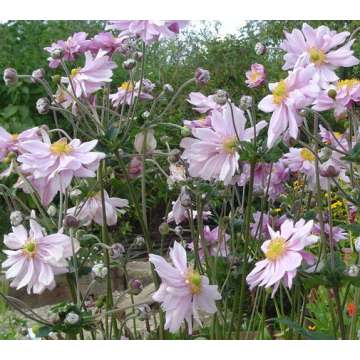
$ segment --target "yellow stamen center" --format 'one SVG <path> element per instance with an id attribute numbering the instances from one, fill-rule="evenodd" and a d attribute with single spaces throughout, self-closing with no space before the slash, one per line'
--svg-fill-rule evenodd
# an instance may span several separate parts
<path id="1" fill-rule="evenodd" d="M 326 57 L 325 53 L 321 50 L 315 48 L 311 48 L 310 50 L 309 48 L 309 53 L 311 62 L 317 65 L 320 65 L 325 62 L 326 58 Z"/>
<path id="2" fill-rule="evenodd" d="M 355 86 L 360 84 L 360 80 L 355 78 L 351 79 L 347 79 L 338 81 L 338 83 L 336 85 L 336 89 L 339 90 L 343 88 L 345 88 L 349 89 Z"/>
<path id="3" fill-rule="evenodd" d="M 276 105 L 280 105 L 284 100 L 287 96 L 287 89 L 286 84 L 284 80 L 280 80 L 276 87 L 273 89 L 272 93 L 273 97 L 273 101 Z"/>
<path id="4" fill-rule="evenodd" d="M 286 240 L 281 237 L 277 237 L 271 240 L 266 253 L 266 258 L 271 261 L 275 261 L 281 257 L 284 253 L 286 250 Z"/>
<path id="5" fill-rule="evenodd" d="M 67 142 L 66 138 L 62 138 L 50 146 L 50 150 L 52 153 L 57 155 L 68 154 L 72 151 L 72 149 L 71 145 L 67 144 Z"/>
<path id="6" fill-rule="evenodd" d="M 254 82 L 258 80 L 262 74 L 259 72 L 255 71 L 251 73 L 250 79 Z"/>
<path id="7" fill-rule="evenodd" d="M 201 277 L 199 273 L 195 270 L 189 269 L 186 276 L 186 282 L 188 285 L 193 295 L 196 295 L 200 293 L 202 288 L 201 283 Z"/>
<path id="8" fill-rule="evenodd" d="M 76 76 L 79 72 L 81 69 L 81 67 L 77 67 L 79 68 L 73 68 L 71 71 L 70 77 L 72 78 Z"/>
<path id="9" fill-rule="evenodd" d="M 37 245 L 35 240 L 30 238 L 30 239 L 27 240 L 22 249 L 23 253 L 28 257 L 29 257 L 33 258 L 36 254 L 37 250 Z"/>
<path id="10" fill-rule="evenodd" d="M 230 154 L 234 153 L 236 148 L 237 148 L 238 142 L 237 138 L 235 137 L 230 137 L 232 138 L 227 138 L 223 143 L 223 147 L 226 152 Z"/>
<path id="11" fill-rule="evenodd" d="M 314 161 L 315 159 L 315 157 L 311 151 L 305 148 L 302 148 L 300 152 L 300 155 L 303 160 L 308 161 Z"/>
<path id="12" fill-rule="evenodd" d="M 11 137 L 13 141 L 16 141 L 18 139 L 19 135 L 20 134 L 15 134 L 17 133 L 13 134 L 12 133 Z"/>
<path id="13" fill-rule="evenodd" d="M 120 86 L 119 88 L 120 90 L 124 90 L 130 92 L 131 92 L 135 89 L 134 88 L 133 84 L 129 81 L 125 82 L 123 82 Z"/>

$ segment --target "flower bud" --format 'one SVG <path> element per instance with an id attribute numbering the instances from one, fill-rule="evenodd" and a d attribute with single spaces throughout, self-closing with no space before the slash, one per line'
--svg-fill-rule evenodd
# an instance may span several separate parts
<path id="1" fill-rule="evenodd" d="M 169 84 L 165 84 L 163 87 L 163 91 L 166 93 L 173 93 L 174 91 L 173 87 Z"/>
<path id="2" fill-rule="evenodd" d="M 21 224 L 23 220 L 23 216 L 21 212 L 19 211 L 12 211 L 10 215 L 10 221 L 11 225 L 15 227 L 20 225 Z"/>
<path id="3" fill-rule="evenodd" d="M 133 56 L 134 60 L 138 61 L 138 62 L 142 61 L 142 60 L 144 56 L 144 54 L 142 52 L 138 51 L 134 53 Z"/>
<path id="4" fill-rule="evenodd" d="M 54 217 L 57 213 L 57 207 L 56 209 L 55 205 L 50 205 L 47 210 L 47 212 L 49 216 Z"/>
<path id="5" fill-rule="evenodd" d="M 64 321 L 66 324 L 73 325 L 77 324 L 80 320 L 80 316 L 77 313 L 73 312 L 69 312 L 66 316 Z"/>
<path id="6" fill-rule="evenodd" d="M 128 173 L 130 178 L 135 178 L 139 177 L 142 173 L 143 169 L 143 164 L 140 158 L 138 157 L 133 157 L 130 162 L 128 168 Z"/>
<path id="7" fill-rule="evenodd" d="M 134 145 L 136 151 L 141 154 L 144 152 L 147 153 L 151 153 L 156 149 L 157 143 L 157 142 L 154 136 L 154 132 L 153 129 L 149 129 L 144 131 L 137 134 L 135 138 Z M 145 138 L 144 133 L 146 133 L 146 140 L 145 142 Z M 145 149 L 143 149 L 143 148 L 145 144 Z"/>
<path id="8" fill-rule="evenodd" d="M 142 114 L 142 118 L 144 119 L 148 119 L 150 115 L 150 112 L 148 111 L 144 111 Z"/>
<path id="9" fill-rule="evenodd" d="M 129 290 L 132 295 L 136 295 L 140 294 L 143 289 L 143 285 L 141 281 L 137 279 L 132 279 L 131 281 L 130 279 L 128 286 L 129 284 Z"/>
<path id="10" fill-rule="evenodd" d="M 228 95 L 226 91 L 220 89 L 218 90 L 217 90 L 213 96 L 213 100 L 219 105 L 225 105 L 228 99 Z"/>
<path id="11" fill-rule="evenodd" d="M 64 217 L 63 224 L 66 228 L 77 228 L 79 226 L 79 222 L 77 218 L 75 216 L 71 215 L 67 215 Z"/>
<path id="12" fill-rule="evenodd" d="M 354 264 L 354 265 L 349 266 L 348 270 L 347 271 L 348 276 L 352 277 L 356 277 L 360 274 L 359 273 L 360 270 L 358 266 Z"/>
<path id="13" fill-rule="evenodd" d="M 18 79 L 17 71 L 14 69 L 12 68 L 8 68 L 4 70 L 3 77 L 4 81 L 7 86 L 15 85 L 17 83 Z"/>
<path id="14" fill-rule="evenodd" d="M 191 134 L 191 129 L 189 129 L 189 128 L 185 126 L 181 128 L 181 136 L 186 137 L 186 136 L 190 136 Z"/>
<path id="15" fill-rule="evenodd" d="M 82 194 L 82 191 L 79 189 L 75 189 L 71 191 L 69 195 L 71 200 L 75 200 L 79 198 Z"/>
<path id="16" fill-rule="evenodd" d="M 335 89 L 329 89 L 327 93 L 327 95 L 331 98 L 335 100 L 337 95 L 337 93 Z"/>
<path id="17" fill-rule="evenodd" d="M 119 259 L 125 253 L 125 249 L 123 245 L 120 243 L 114 243 L 111 247 L 110 251 L 110 255 L 113 260 Z"/>
<path id="18" fill-rule="evenodd" d="M 320 170 L 320 175 L 324 177 L 331 178 L 337 177 L 339 175 L 340 171 L 335 165 L 330 164 L 326 164 L 322 166 Z"/>
<path id="19" fill-rule="evenodd" d="M 181 206 L 187 209 L 191 208 L 192 203 L 190 193 L 187 191 L 183 191 L 180 196 L 180 202 Z"/>
<path id="20" fill-rule="evenodd" d="M 241 109 L 243 110 L 247 110 L 251 108 L 253 103 L 253 98 L 251 96 L 247 96 L 245 95 L 240 98 L 240 104 L 239 104 Z"/>
<path id="21" fill-rule="evenodd" d="M 10 164 L 12 160 L 16 159 L 17 158 L 17 154 L 15 152 L 11 151 L 11 153 L 10 151 L 4 159 L 3 158 L 3 163 L 8 164 Z"/>
<path id="22" fill-rule="evenodd" d="M 55 84 L 59 83 L 61 79 L 61 75 L 55 74 L 57 75 L 53 75 L 51 78 L 52 82 Z"/>
<path id="23" fill-rule="evenodd" d="M 43 98 L 39 98 L 36 103 L 36 108 L 39 114 L 44 115 L 42 114 L 47 114 L 49 111 L 50 104 L 49 100 L 45 97 L 41 97 Z"/>
<path id="24" fill-rule="evenodd" d="M 100 279 L 104 279 L 107 275 L 108 271 L 107 267 L 102 263 L 97 263 L 99 264 L 95 264 L 92 268 L 92 272 L 95 277 L 96 278 Z"/>
<path id="25" fill-rule="evenodd" d="M 159 225 L 159 232 L 161 235 L 165 235 L 169 234 L 169 225 L 165 222 L 164 222 Z"/>
<path id="26" fill-rule="evenodd" d="M 63 49 L 61 48 L 57 48 L 53 50 L 52 50 L 50 54 L 50 55 L 52 59 L 61 59 L 64 53 Z"/>
<path id="27" fill-rule="evenodd" d="M 196 69 L 195 74 L 195 82 L 199 85 L 203 85 L 207 84 L 210 80 L 210 74 L 208 70 L 203 69 L 199 67 L 199 68 Z"/>
<path id="28" fill-rule="evenodd" d="M 34 84 L 35 83 L 40 80 L 43 80 L 45 77 L 45 70 L 41 68 L 37 69 L 32 72 L 32 76 L 31 80 Z"/>
<path id="29" fill-rule="evenodd" d="M 179 226 L 176 226 L 174 230 L 176 235 L 181 236 L 183 232 L 183 230 L 182 226 L 178 225 Z"/>
<path id="30" fill-rule="evenodd" d="M 299 115 L 302 117 L 306 117 L 307 113 L 306 109 L 302 109 L 299 111 Z"/>
<path id="31" fill-rule="evenodd" d="M 260 56 L 265 54 L 267 50 L 265 45 L 259 42 L 257 43 L 256 43 L 254 48 L 256 55 Z"/>
<path id="32" fill-rule="evenodd" d="M 130 58 L 130 59 L 125 60 L 122 65 L 124 69 L 129 71 L 135 68 L 136 64 L 136 60 Z"/>
<path id="33" fill-rule="evenodd" d="M 168 157 L 168 161 L 171 163 L 176 163 L 180 158 L 181 153 L 179 149 L 175 149 L 171 150 L 169 155 Z"/>
<path id="34" fill-rule="evenodd" d="M 137 311 L 138 309 L 139 315 L 138 317 L 140 321 L 148 320 L 150 318 L 151 314 L 151 309 L 149 305 L 148 304 L 145 304 L 138 306 Z"/>
<path id="35" fill-rule="evenodd" d="M 141 248 L 145 246 L 145 240 L 143 236 L 139 235 L 135 237 L 133 245 L 138 248 Z"/>

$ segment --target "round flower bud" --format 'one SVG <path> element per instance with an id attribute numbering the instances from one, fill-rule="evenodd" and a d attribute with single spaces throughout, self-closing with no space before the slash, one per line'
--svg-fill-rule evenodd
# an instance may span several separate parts
<path id="1" fill-rule="evenodd" d="M 169 84 L 165 84 L 163 87 L 163 91 L 167 93 L 173 93 L 174 91 L 173 87 Z"/>
<path id="2" fill-rule="evenodd" d="M 164 222 L 159 225 L 159 232 L 161 235 L 165 235 L 169 234 L 169 225 L 165 222 Z"/>
<path id="3" fill-rule="evenodd" d="M 245 95 L 240 98 L 240 104 L 239 104 L 241 109 L 243 110 L 247 110 L 251 108 L 253 103 L 253 98 L 251 96 L 247 96 Z"/>
<path id="4" fill-rule="evenodd" d="M 63 224 L 66 228 L 75 228 L 79 226 L 79 222 L 77 218 L 75 216 L 71 215 L 67 215 L 64 217 Z"/>
<path id="5" fill-rule="evenodd" d="M 142 118 L 146 119 L 149 118 L 150 114 L 150 112 L 148 111 L 144 111 L 142 114 Z"/>
<path id="6" fill-rule="evenodd" d="M 136 60 L 130 58 L 130 59 L 125 60 L 122 65 L 124 69 L 129 71 L 135 68 L 136 64 Z"/>
<path id="7" fill-rule="evenodd" d="M 43 80 L 45 77 L 45 70 L 41 68 L 37 69 L 32 72 L 32 77 L 31 79 L 33 83 L 38 82 L 36 81 Z"/>
<path id="8" fill-rule="evenodd" d="M 265 54 L 267 49 L 265 45 L 259 42 L 257 43 L 256 43 L 254 48 L 256 55 L 260 56 Z"/>
<path id="9" fill-rule="evenodd" d="M 171 163 L 175 163 L 179 160 L 181 153 L 179 149 L 175 149 L 171 150 L 169 155 L 168 158 L 169 162 Z"/>
<path id="10" fill-rule="evenodd" d="M 189 209 L 190 208 L 192 204 L 191 197 L 188 191 L 184 191 L 181 195 L 180 198 L 180 202 L 181 206 L 185 208 L 185 209 Z"/>
<path id="11" fill-rule="evenodd" d="M 23 220 L 23 216 L 21 212 L 19 211 L 12 211 L 10 215 L 10 221 L 11 225 L 15 227 L 20 225 L 21 224 Z"/>
<path id="12" fill-rule="evenodd" d="M 356 264 L 352 265 L 348 268 L 347 272 L 348 276 L 353 277 L 357 277 L 359 274 L 360 269 L 359 268 Z"/>
<path id="13" fill-rule="evenodd" d="M 360 253 L 360 237 L 358 237 L 355 239 L 355 243 L 354 244 L 356 252 Z"/>
<path id="14" fill-rule="evenodd" d="M 324 177 L 331 178 L 337 177 L 339 175 L 340 171 L 338 168 L 331 164 L 327 165 L 325 163 L 325 165 L 321 167 L 320 171 L 320 175 Z"/>
<path id="15" fill-rule="evenodd" d="M 191 130 L 187 127 L 185 126 L 181 128 L 181 135 L 185 137 L 191 135 Z"/>
<path id="16" fill-rule="evenodd" d="M 178 225 L 179 226 L 176 226 L 174 230 L 176 235 L 180 236 L 181 234 L 182 236 L 183 230 L 182 226 Z"/>
<path id="17" fill-rule="evenodd" d="M 140 305 L 137 309 L 139 313 L 138 319 L 141 321 L 148 320 L 150 318 L 151 314 L 151 309 L 149 305 L 147 304 L 143 304 L 145 305 Z"/>
<path id="18" fill-rule="evenodd" d="M 55 84 L 59 83 L 61 79 L 61 75 L 55 74 L 57 75 L 53 75 L 51 78 L 52 82 Z"/>
<path id="19" fill-rule="evenodd" d="M 63 49 L 59 48 L 55 48 L 57 49 L 52 50 L 50 54 L 51 58 L 54 59 L 61 59 L 63 55 L 64 52 Z"/>
<path id="20" fill-rule="evenodd" d="M 82 191 L 79 189 L 75 189 L 71 191 L 69 195 L 70 197 L 70 199 L 75 200 L 79 198 L 82 194 Z"/>
<path id="21" fill-rule="evenodd" d="M 306 109 L 302 109 L 299 111 L 299 115 L 303 117 L 306 117 L 307 113 Z"/>
<path id="22" fill-rule="evenodd" d="M 199 85 L 203 85 L 207 84 L 210 80 L 210 72 L 207 70 L 203 69 L 199 67 L 199 68 L 196 69 L 195 74 L 195 82 Z"/>
<path id="23" fill-rule="evenodd" d="M 41 98 L 39 98 L 36 103 L 36 108 L 39 114 L 44 115 L 42 114 L 47 114 L 49 111 L 50 103 L 48 99 L 49 98 L 43 97 Z"/>
<path id="24" fill-rule="evenodd" d="M 136 295 L 140 294 L 143 289 L 143 285 L 141 281 L 137 279 L 132 279 L 131 281 L 130 279 L 128 286 L 129 284 L 129 290 L 132 295 Z"/>
<path id="25" fill-rule="evenodd" d="M 228 95 L 226 91 L 220 89 L 216 91 L 216 92 L 213 96 L 213 100 L 219 105 L 225 105 L 228 99 Z"/>
<path id="26" fill-rule="evenodd" d="M 77 313 L 73 312 L 69 312 L 66 316 L 64 321 L 66 324 L 73 325 L 77 324 L 80 320 L 80 316 Z"/>
<path id="27" fill-rule="evenodd" d="M 125 253 L 125 249 L 123 245 L 120 243 L 115 243 L 111 246 L 110 253 L 111 258 L 115 260 L 116 259 L 120 258 Z"/>
<path id="28" fill-rule="evenodd" d="M 133 243 L 135 247 L 141 248 L 141 247 L 145 246 L 145 240 L 143 236 L 139 235 L 135 237 L 134 242 L 135 243 Z"/>
<path id="29" fill-rule="evenodd" d="M 12 68 L 8 68 L 4 70 L 3 77 L 4 81 L 7 86 L 15 85 L 17 83 L 18 79 L 17 71 L 14 69 Z"/>
<path id="30" fill-rule="evenodd" d="M 335 89 L 329 89 L 327 93 L 327 95 L 331 98 L 335 100 L 337 95 L 337 93 Z"/>
<path id="31" fill-rule="evenodd" d="M 50 205 L 47 210 L 48 215 L 52 217 L 54 217 L 57 213 L 57 209 L 54 205 Z"/>
<path id="32" fill-rule="evenodd" d="M 144 56 L 144 54 L 142 52 L 138 51 L 134 53 L 133 56 L 134 60 L 138 61 L 138 62 L 142 61 L 142 60 Z"/>
<path id="33" fill-rule="evenodd" d="M 108 271 L 107 267 L 102 263 L 97 263 L 99 264 L 95 264 L 92 268 L 92 272 L 95 277 L 96 278 L 100 279 L 104 279 L 107 275 Z"/>

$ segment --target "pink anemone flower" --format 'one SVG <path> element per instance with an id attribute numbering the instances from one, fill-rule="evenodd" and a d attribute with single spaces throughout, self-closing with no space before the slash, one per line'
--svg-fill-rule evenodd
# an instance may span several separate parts
<path id="1" fill-rule="evenodd" d="M 103 219 L 102 202 L 101 193 L 99 192 L 94 195 L 89 197 L 85 202 L 81 202 L 78 206 L 68 209 L 67 213 L 74 216 L 81 221 L 82 225 L 86 226 L 90 225 L 92 221 L 100 225 L 103 225 Z M 119 210 L 128 207 L 128 200 L 115 197 L 109 197 L 108 193 L 104 190 L 104 199 L 105 205 L 106 221 L 107 225 L 111 226 L 116 225 L 118 217 L 118 212 L 124 210 Z"/>
<path id="2" fill-rule="evenodd" d="M 230 184 L 239 168 L 239 154 L 237 150 L 240 145 L 239 141 L 250 141 L 254 136 L 257 133 L 266 126 L 266 121 L 261 121 L 254 127 L 245 129 L 246 121 L 243 111 L 233 105 L 226 104 L 222 112 L 214 111 L 211 114 L 211 118 L 212 128 L 196 128 L 192 130 L 193 137 L 189 137 L 182 139 L 180 146 L 185 149 L 182 156 L 189 164 L 189 174 L 193 177 L 199 177 L 205 180 L 209 180 L 213 179 L 223 181 L 225 185 Z"/>
<path id="3" fill-rule="evenodd" d="M 122 45 L 124 40 L 123 38 L 115 37 L 114 36 L 111 32 L 100 32 L 91 39 L 88 49 L 89 50 L 94 54 L 97 54 L 99 50 L 101 50 L 105 51 L 110 55 L 117 51 L 121 45 Z"/>
<path id="4" fill-rule="evenodd" d="M 312 64 L 316 67 L 313 76 L 313 80 L 317 82 L 321 87 L 326 88 L 330 82 L 333 82 L 339 79 L 334 70 L 339 67 L 350 67 L 359 64 L 359 60 L 353 56 L 353 51 L 351 47 L 355 40 L 348 41 L 345 45 L 343 45 L 350 34 L 349 32 L 336 33 L 336 31 L 331 31 L 327 26 L 321 26 L 315 29 L 308 24 L 304 23 L 302 27 L 302 31 L 295 29 L 290 33 L 285 32 L 286 41 L 285 39 L 280 47 L 287 53 L 284 56 L 285 63 L 283 67 L 284 70 L 293 69 L 300 67 L 306 67 Z"/>
<path id="5" fill-rule="evenodd" d="M 276 83 L 269 84 L 269 88 L 272 94 L 267 96 L 260 101 L 258 108 L 263 111 L 268 113 L 272 113 L 268 130 L 267 146 L 271 148 L 280 137 L 288 130 L 290 137 L 297 139 L 298 133 L 298 128 L 302 123 L 303 120 L 297 112 L 301 109 L 312 104 L 319 91 L 318 86 L 311 81 L 316 69 L 312 65 L 305 69 L 298 69 L 290 72 L 287 78 Z"/>
<path id="6" fill-rule="evenodd" d="M 55 286 L 55 275 L 68 272 L 68 265 L 66 259 L 73 256 L 72 246 L 70 237 L 61 233 L 57 233 L 50 235 L 46 235 L 41 227 L 35 220 L 31 219 L 29 233 L 24 226 L 20 225 L 12 228 L 12 232 L 4 236 L 4 243 L 11 250 L 2 250 L 8 257 L 2 264 L 2 268 L 8 268 L 5 274 L 7 279 L 13 279 L 9 286 L 16 288 L 17 290 L 26 286 L 28 293 L 40 294 L 46 289 L 52 290 Z M 74 246 L 75 254 L 80 247 L 75 241 Z"/>
<path id="7" fill-rule="evenodd" d="M 246 72 L 246 76 L 247 80 L 245 82 L 249 88 L 254 88 L 258 87 L 264 83 L 266 79 L 266 72 L 264 67 L 262 64 L 258 64 L 254 63 L 253 65 L 252 63 L 250 70 Z"/>
<path id="8" fill-rule="evenodd" d="M 213 110 L 221 110 L 222 106 L 216 103 L 213 99 L 213 95 L 207 96 L 206 96 L 199 92 L 191 92 L 189 95 L 189 99 L 187 100 L 190 104 L 194 106 L 193 109 L 194 110 L 200 113 L 207 113 Z"/>
<path id="9" fill-rule="evenodd" d="M 66 138 L 63 138 L 51 144 L 48 138 L 47 142 L 35 141 L 28 141 L 23 143 L 22 147 L 26 152 L 18 157 L 18 161 L 22 164 L 20 168 L 23 173 L 30 176 L 29 179 L 40 193 L 43 204 L 48 205 L 55 196 L 58 191 L 65 192 L 65 190 L 70 184 L 74 176 L 82 178 L 95 177 L 100 160 L 105 159 L 105 154 L 99 152 L 91 151 L 97 144 L 97 140 L 81 143 L 79 139 L 72 139 L 69 144 Z"/>
<path id="10" fill-rule="evenodd" d="M 282 280 L 283 280 L 286 287 L 291 288 L 298 268 L 304 259 L 310 265 L 314 263 L 314 259 L 313 255 L 304 251 L 305 247 L 313 244 L 318 241 L 318 237 L 311 234 L 313 224 L 312 220 L 306 223 L 304 219 L 301 219 L 295 223 L 291 220 L 284 221 L 280 227 L 280 231 L 275 231 L 269 226 L 270 239 L 264 242 L 261 249 L 267 258 L 256 263 L 255 267 L 248 275 L 246 279 L 251 289 L 257 286 L 265 286 L 265 288 L 273 287 L 272 296 L 274 296 Z"/>
<path id="11" fill-rule="evenodd" d="M 152 100 L 153 96 L 148 92 L 144 90 L 144 84 L 139 94 L 140 86 L 140 80 L 134 84 L 130 81 L 126 81 L 121 84 L 118 88 L 116 93 L 108 95 L 112 103 L 113 107 L 117 107 L 122 104 L 132 105 L 134 101 L 137 96 L 141 100 Z M 150 89 L 154 88 L 151 85 Z"/>
<path id="12" fill-rule="evenodd" d="M 153 298 L 155 301 L 161 303 L 161 307 L 166 314 L 165 329 L 173 333 L 178 331 L 185 319 L 188 326 L 189 333 L 192 334 L 192 317 L 201 327 L 201 323 L 199 311 L 211 314 L 215 314 L 217 310 L 215 301 L 222 299 L 216 285 L 209 285 L 209 279 L 187 264 L 187 257 L 185 249 L 176 241 L 173 247 L 170 251 L 170 256 L 173 266 L 167 262 L 164 258 L 153 254 L 149 254 L 149 261 L 155 266 L 155 270 L 161 278 L 161 284 L 158 290 L 154 293 Z"/>

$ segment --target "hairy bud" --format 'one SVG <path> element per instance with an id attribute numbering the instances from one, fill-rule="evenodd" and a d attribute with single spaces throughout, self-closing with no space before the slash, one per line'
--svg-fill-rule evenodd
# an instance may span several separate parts
<path id="1" fill-rule="evenodd" d="M 79 222 L 77 218 L 75 216 L 71 215 L 67 215 L 64 217 L 63 224 L 66 228 L 77 228 L 79 226 Z"/>
<path id="2" fill-rule="evenodd" d="M 225 105 L 228 99 L 228 93 L 225 91 L 220 89 L 218 90 L 217 90 L 213 96 L 213 100 L 219 105 Z"/>
<path id="3" fill-rule="evenodd" d="M 129 71 L 135 68 L 136 64 L 136 60 L 135 60 L 131 58 L 126 60 L 125 60 L 122 65 L 124 69 Z"/>
<path id="4" fill-rule="evenodd" d="M 10 215 L 10 221 L 11 225 L 15 227 L 20 225 L 21 224 L 23 220 L 23 216 L 21 212 L 19 211 L 12 211 Z"/>
<path id="5" fill-rule="evenodd" d="M 32 77 L 31 79 L 33 83 L 38 82 L 36 81 L 43 80 L 45 77 L 45 70 L 42 68 L 41 68 L 34 70 L 32 73 Z"/>
<path id="6" fill-rule="evenodd" d="M 256 55 L 260 56 L 265 54 L 267 50 L 266 46 L 263 44 L 259 42 L 257 43 L 256 43 L 254 48 Z"/>
<path id="7" fill-rule="evenodd" d="M 129 289 L 131 294 L 136 295 L 140 294 L 143 289 L 143 285 L 141 281 L 137 279 L 133 279 L 129 281 Z"/>
<path id="8" fill-rule="evenodd" d="M 39 98 L 36 102 L 36 108 L 39 114 L 44 115 L 42 114 L 47 114 L 49 111 L 50 103 L 48 99 L 49 98 L 43 97 L 41 98 Z"/>
<path id="9" fill-rule="evenodd" d="M 8 68 L 4 70 L 3 77 L 4 81 L 7 86 L 15 85 L 17 83 L 18 79 L 17 71 L 14 69 L 12 68 Z"/>
<path id="10" fill-rule="evenodd" d="M 199 68 L 196 69 L 195 74 L 195 82 L 199 85 L 203 85 L 207 84 L 210 80 L 210 72 L 207 70 L 203 69 L 199 67 Z"/>

